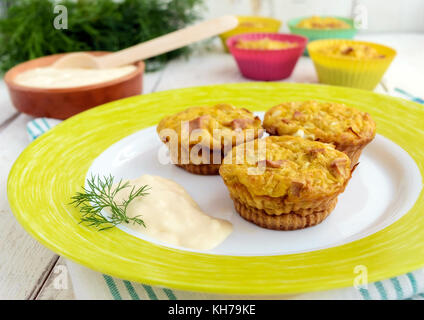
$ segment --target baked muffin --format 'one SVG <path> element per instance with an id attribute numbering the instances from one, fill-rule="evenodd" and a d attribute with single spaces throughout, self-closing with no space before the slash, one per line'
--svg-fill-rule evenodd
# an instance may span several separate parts
<path id="1" fill-rule="evenodd" d="M 295 42 L 284 41 L 272 39 L 267 37 L 263 38 L 250 40 L 241 38 L 236 42 L 235 47 L 239 49 L 254 50 L 281 50 L 294 48 L 299 46 L 299 44 Z"/>
<path id="2" fill-rule="evenodd" d="M 229 104 L 219 104 L 214 106 L 204 106 L 192 107 L 180 112 L 166 117 L 161 120 L 157 127 L 157 131 L 161 139 L 170 148 L 170 156 L 173 163 L 182 168 L 192 173 L 206 175 L 214 175 L 218 174 L 219 167 L 224 156 L 235 145 L 261 137 L 264 131 L 261 125 L 261 120 L 245 108 L 237 108 Z"/>
<path id="3" fill-rule="evenodd" d="M 343 104 L 326 102 L 308 101 L 303 102 L 288 102 L 275 106 L 266 112 L 264 119 L 263 126 L 270 135 L 277 135 L 281 136 L 285 135 L 298 136 L 307 139 L 333 144 L 337 150 L 345 152 L 351 160 L 352 166 L 357 163 L 363 148 L 374 139 L 376 132 L 376 125 L 369 114 L 347 106 Z"/>
<path id="4" fill-rule="evenodd" d="M 290 136 L 271 136 L 237 146 L 225 157 L 219 171 L 228 189 L 236 210 L 243 218 L 265 228 L 280 230 L 292 230 L 306 228 L 317 224 L 323 221 L 335 207 L 338 195 L 344 191 L 345 187 L 351 176 L 350 160 L 347 155 L 335 149 L 332 145 Z"/>
<path id="5" fill-rule="evenodd" d="M 347 29 L 351 28 L 351 26 L 343 20 L 332 17 L 325 17 L 313 16 L 302 20 L 295 26 L 299 28 L 312 29 Z"/>
<path id="6" fill-rule="evenodd" d="M 385 58 L 385 55 L 379 52 L 376 48 L 364 43 L 346 42 L 335 42 L 320 49 L 318 52 L 330 57 L 343 58 L 347 58 L 361 60 L 377 59 L 381 59 Z"/>

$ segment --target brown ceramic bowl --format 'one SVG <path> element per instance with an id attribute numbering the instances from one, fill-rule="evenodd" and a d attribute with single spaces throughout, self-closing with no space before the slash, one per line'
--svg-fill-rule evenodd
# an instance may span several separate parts
<path id="1" fill-rule="evenodd" d="M 55 88 L 51 89 L 41 88 L 35 88 L 18 85 L 13 81 L 17 74 L 32 68 L 49 66 L 65 54 L 57 54 L 39 58 L 22 63 L 10 69 L 5 75 L 4 80 L 8 88 L 12 102 L 18 111 L 37 117 L 47 117 L 59 119 L 65 119 L 93 107 L 112 101 L 135 95 L 141 94 L 142 90 L 142 77 L 145 65 L 142 61 L 135 64 L 138 68 L 131 73 L 117 79 L 96 84 L 69 88 Z M 107 54 L 107 52 L 88 52 L 93 55 L 102 55 Z"/>

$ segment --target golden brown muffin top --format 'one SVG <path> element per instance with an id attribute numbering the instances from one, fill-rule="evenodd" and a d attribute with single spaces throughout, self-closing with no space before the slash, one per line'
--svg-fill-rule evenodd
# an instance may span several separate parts
<path id="1" fill-rule="evenodd" d="M 337 42 L 320 49 L 319 52 L 328 56 L 340 58 L 347 58 L 356 60 L 360 60 L 381 59 L 385 57 L 385 55 L 381 54 L 377 49 L 369 45 L 364 44 L 360 43 L 355 43 L 351 42 L 347 43 Z"/>
<path id="2" fill-rule="evenodd" d="M 252 140 L 262 135 L 263 131 L 261 124 L 261 120 L 248 110 L 244 108 L 238 108 L 230 104 L 218 104 L 214 106 L 202 106 L 192 107 L 172 115 L 164 117 L 157 126 L 157 131 L 163 142 L 168 142 L 167 133 L 169 129 L 174 131 L 178 136 L 179 145 L 181 145 L 181 141 L 187 141 L 189 146 L 198 144 L 207 146 L 211 149 L 220 149 L 227 145 L 231 146 Z M 190 135 L 190 139 L 186 138 Z"/>
<path id="3" fill-rule="evenodd" d="M 224 159 L 220 169 L 220 174 L 227 185 L 233 185 L 242 184 L 254 196 L 286 197 L 288 201 L 301 198 L 307 200 L 318 200 L 342 192 L 351 175 L 350 160 L 347 155 L 335 149 L 332 145 L 303 139 L 298 137 L 284 136 L 272 136 L 246 143 L 233 148 L 231 152 Z M 247 155 L 243 157 L 244 151 Z"/>
<path id="4" fill-rule="evenodd" d="M 244 39 L 239 39 L 236 44 L 235 47 L 239 49 L 258 50 L 280 50 L 294 48 L 299 45 L 295 42 L 284 41 L 274 40 L 266 37 L 261 39 L 250 39 L 252 40 Z"/>
<path id="5" fill-rule="evenodd" d="M 375 135 L 376 125 L 368 113 L 360 111 L 342 104 L 325 102 L 310 101 L 288 102 L 275 106 L 265 113 L 263 127 L 272 135 L 287 135 L 298 136 L 307 139 L 330 143 L 334 143 L 337 145 L 354 145 L 361 144 L 365 141 L 372 140 Z"/>
<path id="6" fill-rule="evenodd" d="M 324 17 L 314 16 L 302 20 L 295 26 L 299 28 L 314 29 L 347 29 L 351 28 L 351 26 L 343 20 L 332 17 Z"/>

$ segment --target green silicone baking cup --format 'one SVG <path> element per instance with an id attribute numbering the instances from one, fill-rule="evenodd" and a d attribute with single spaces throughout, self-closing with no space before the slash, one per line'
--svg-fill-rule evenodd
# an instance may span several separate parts
<path id="1" fill-rule="evenodd" d="M 353 20 L 348 18 L 338 17 L 333 17 L 345 22 L 352 27 L 349 29 L 311 29 L 301 28 L 295 27 L 303 20 L 310 17 L 300 17 L 289 20 L 288 25 L 291 33 L 307 37 L 309 41 L 317 40 L 322 39 L 353 39 L 357 32 L 357 29 L 355 29 Z M 307 48 L 303 54 L 308 55 Z"/>

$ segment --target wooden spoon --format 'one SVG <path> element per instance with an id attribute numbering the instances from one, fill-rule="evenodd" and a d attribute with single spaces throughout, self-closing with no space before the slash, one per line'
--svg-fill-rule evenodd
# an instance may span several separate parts
<path id="1" fill-rule="evenodd" d="M 56 61 L 52 66 L 56 68 L 95 68 L 99 69 L 106 68 L 112 68 L 126 65 L 158 55 L 187 45 L 230 30 L 234 28 L 238 25 L 238 19 L 234 16 L 224 16 L 218 18 L 202 22 L 193 26 L 188 27 L 122 50 L 107 55 L 95 57 L 87 53 L 81 52 L 70 53 Z"/>

